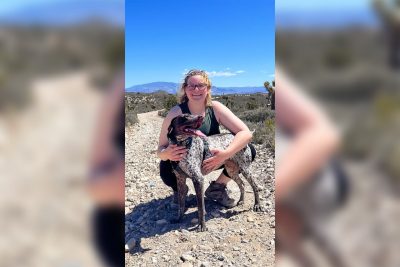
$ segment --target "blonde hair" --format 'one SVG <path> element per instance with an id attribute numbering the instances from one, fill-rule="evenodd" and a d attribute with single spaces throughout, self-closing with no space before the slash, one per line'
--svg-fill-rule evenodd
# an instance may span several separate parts
<path id="1" fill-rule="evenodd" d="M 204 81 L 207 85 L 207 91 L 211 89 L 211 82 L 206 72 L 202 70 L 192 69 L 194 70 L 191 70 L 186 74 L 184 79 L 178 91 L 178 102 L 181 103 L 188 102 L 188 98 L 185 92 L 185 88 L 188 84 L 188 81 L 190 77 L 198 75 L 203 77 Z M 206 98 L 206 106 L 212 106 L 211 91 L 209 91 Z"/>

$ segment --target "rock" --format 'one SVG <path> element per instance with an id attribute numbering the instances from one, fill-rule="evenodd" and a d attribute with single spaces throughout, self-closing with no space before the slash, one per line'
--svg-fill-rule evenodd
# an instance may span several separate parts
<path id="1" fill-rule="evenodd" d="M 136 243 L 136 240 L 134 238 L 130 238 L 132 239 L 129 239 L 125 246 L 125 252 L 127 252 L 131 250 L 135 247 Z"/>
<path id="2" fill-rule="evenodd" d="M 209 245 L 203 244 L 205 245 L 200 245 L 197 247 L 201 250 L 199 251 L 211 251 L 212 249 Z"/>
<path id="3" fill-rule="evenodd" d="M 191 252 L 185 252 L 185 253 L 181 255 L 180 259 L 185 262 L 191 262 L 195 261 L 195 258 L 189 253 Z"/>
<path id="4" fill-rule="evenodd" d="M 225 259 L 224 255 L 220 255 L 216 258 L 220 261 L 224 261 Z"/>
<path id="5" fill-rule="evenodd" d="M 207 262 L 202 262 L 198 265 L 201 267 L 208 267 L 211 265 Z"/>
<path id="6" fill-rule="evenodd" d="M 180 265 L 182 267 L 193 267 L 193 265 L 189 262 L 185 262 Z"/>
<path id="7" fill-rule="evenodd" d="M 250 216 L 248 218 L 247 216 L 247 221 L 250 222 L 254 222 L 254 218 Z"/>
<path id="8" fill-rule="evenodd" d="M 240 251 L 240 248 L 236 247 L 233 247 L 233 251 Z"/>
<path id="9" fill-rule="evenodd" d="M 159 225 L 163 225 L 168 223 L 169 222 L 165 219 L 163 219 L 156 221 L 156 224 Z"/>
<path id="10" fill-rule="evenodd" d="M 169 261 L 170 259 L 171 258 L 167 255 L 165 255 L 161 257 L 166 261 Z"/>
<path id="11" fill-rule="evenodd" d="M 211 214 L 214 218 L 218 218 L 222 216 L 221 215 L 219 212 L 213 211 L 215 212 L 211 212 Z"/>

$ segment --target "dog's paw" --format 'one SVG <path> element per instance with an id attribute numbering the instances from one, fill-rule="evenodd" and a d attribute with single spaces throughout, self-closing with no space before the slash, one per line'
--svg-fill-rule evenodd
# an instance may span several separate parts
<path id="1" fill-rule="evenodd" d="M 258 204 L 256 204 L 255 206 L 254 204 L 253 211 L 258 212 L 262 212 L 263 210 L 262 206 Z"/>
<path id="2" fill-rule="evenodd" d="M 199 224 L 197 228 L 197 232 L 204 232 L 208 230 L 206 226 L 204 225 Z"/>

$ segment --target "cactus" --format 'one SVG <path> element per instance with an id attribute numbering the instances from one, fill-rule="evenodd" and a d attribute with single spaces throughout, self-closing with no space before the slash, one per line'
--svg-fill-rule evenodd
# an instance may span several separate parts
<path id="1" fill-rule="evenodd" d="M 268 92 L 268 96 L 267 98 L 269 105 L 273 111 L 275 108 L 275 81 L 272 81 L 272 86 L 270 82 L 266 81 L 265 83 L 264 81 L 264 86 Z"/>
<path id="2" fill-rule="evenodd" d="M 389 64 L 392 68 L 399 69 L 400 67 L 400 0 L 373 0 L 373 5 L 375 9 L 382 21 L 387 34 L 388 42 L 388 58 Z"/>

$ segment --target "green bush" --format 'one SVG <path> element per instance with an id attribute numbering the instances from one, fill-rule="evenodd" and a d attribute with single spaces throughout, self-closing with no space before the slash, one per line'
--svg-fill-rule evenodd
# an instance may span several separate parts
<path id="1" fill-rule="evenodd" d="M 127 111 L 125 114 L 125 125 L 127 126 L 131 126 L 135 124 L 136 123 L 138 123 L 138 117 L 136 113 L 137 112 L 131 111 Z"/>
<path id="2" fill-rule="evenodd" d="M 165 110 L 162 110 L 158 111 L 158 115 L 165 118 L 167 115 L 169 111 L 170 110 L 163 109 Z"/>
<path id="3" fill-rule="evenodd" d="M 259 122 L 263 122 L 267 119 L 271 119 L 275 117 L 275 111 L 269 109 L 263 108 L 258 108 L 258 109 L 241 112 L 237 114 L 242 120 L 248 121 L 256 123 Z"/>
<path id="4" fill-rule="evenodd" d="M 163 106 L 168 112 L 170 109 L 178 104 L 177 99 L 175 95 L 171 95 L 171 94 L 167 96 L 164 101 Z"/>
<path id="5" fill-rule="evenodd" d="M 273 150 L 275 150 L 275 123 L 274 119 L 267 119 L 263 122 L 254 123 L 246 121 L 246 125 L 251 129 L 249 130 L 254 130 L 252 142 L 258 144 L 265 144 L 267 148 L 269 148 Z"/>

